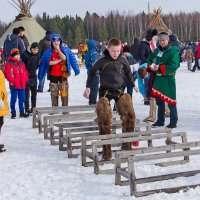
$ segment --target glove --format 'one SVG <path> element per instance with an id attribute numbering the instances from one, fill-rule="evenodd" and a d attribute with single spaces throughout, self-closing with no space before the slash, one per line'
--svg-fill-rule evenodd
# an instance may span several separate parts
<path id="1" fill-rule="evenodd" d="M 159 66 L 153 63 L 150 65 L 150 69 L 153 71 L 157 71 L 159 67 Z"/>
<path id="2" fill-rule="evenodd" d="M 4 103 L 2 99 L 0 101 L 0 110 L 3 110 L 4 108 Z"/>
<path id="3" fill-rule="evenodd" d="M 166 66 L 163 64 L 162 63 L 159 67 L 159 68 L 161 72 L 161 73 L 163 76 L 166 75 Z"/>

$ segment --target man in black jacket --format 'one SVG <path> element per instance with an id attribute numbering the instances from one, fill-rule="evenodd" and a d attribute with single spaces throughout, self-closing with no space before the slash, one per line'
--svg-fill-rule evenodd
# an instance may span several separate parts
<path id="1" fill-rule="evenodd" d="M 51 45 L 50 39 L 52 34 L 52 32 L 50 31 L 46 31 L 45 37 L 44 38 L 40 40 L 39 45 L 39 54 L 40 58 L 41 58 L 46 49 L 50 47 Z M 44 77 L 41 81 L 40 79 L 39 82 L 37 92 L 43 92 L 43 90 L 45 82 L 45 78 L 47 76 L 44 76 Z M 48 91 L 50 91 L 49 89 Z"/>

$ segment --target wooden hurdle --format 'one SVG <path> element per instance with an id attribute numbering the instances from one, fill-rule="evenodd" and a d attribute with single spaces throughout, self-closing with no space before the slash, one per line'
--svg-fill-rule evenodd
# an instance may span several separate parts
<path id="1" fill-rule="evenodd" d="M 188 162 L 189 156 L 200 155 L 200 141 L 195 142 L 188 142 L 180 144 L 172 144 L 164 146 L 153 147 L 126 152 L 116 152 L 115 167 L 115 185 L 130 185 L 130 194 L 139 197 L 161 192 L 172 193 L 177 192 L 181 190 L 186 190 L 189 188 L 195 188 L 200 185 L 200 184 L 188 185 L 181 186 L 177 187 L 166 188 L 162 188 L 150 190 L 137 191 L 137 184 L 149 183 L 157 181 L 161 181 L 178 178 L 179 177 L 186 177 L 193 176 L 200 173 L 199 166 L 197 170 L 181 172 L 156 176 L 152 176 L 144 178 L 136 178 L 136 172 L 135 163 L 137 162 L 150 160 L 154 160 L 171 158 L 175 158 L 184 157 L 186 162 L 183 162 L 169 161 L 169 164 L 165 166 L 173 164 L 182 164 Z M 122 159 L 126 159 L 126 162 L 128 162 L 128 168 L 122 168 L 121 163 Z M 121 181 L 121 177 L 127 178 L 125 181 Z M 196 148 L 198 149 L 191 150 L 191 148 Z"/>
<path id="2" fill-rule="evenodd" d="M 45 115 L 50 115 L 61 114 L 65 113 L 66 114 L 75 112 L 94 111 L 95 111 L 95 105 L 76 105 L 72 106 L 67 106 L 49 107 L 44 107 L 34 108 L 33 110 L 32 127 L 34 128 L 38 128 L 39 133 L 42 133 L 44 131 L 43 128 L 43 118 L 41 118 Z"/>

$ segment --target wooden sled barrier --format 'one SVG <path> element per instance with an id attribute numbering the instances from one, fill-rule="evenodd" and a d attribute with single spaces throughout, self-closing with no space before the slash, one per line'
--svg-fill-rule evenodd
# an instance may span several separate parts
<path id="1" fill-rule="evenodd" d="M 92 121 L 94 122 L 85 122 L 74 124 L 74 127 L 69 128 L 69 123 L 64 124 L 60 124 L 59 131 L 59 150 L 64 151 L 62 150 L 67 150 L 68 156 L 68 158 L 74 158 L 78 156 L 80 154 L 78 153 L 73 153 L 73 150 L 77 149 L 81 149 L 81 147 L 80 143 L 82 142 L 82 138 L 84 137 L 99 136 L 99 130 L 96 121 Z M 112 125 L 112 134 L 114 134 L 115 135 L 117 131 L 121 133 L 122 132 L 121 125 L 121 120 L 117 119 L 114 119 Z M 146 127 L 146 129 L 149 129 L 150 127 L 151 126 L 146 123 L 142 122 L 142 123 L 137 120 L 135 129 L 138 131 L 142 128 L 140 127 Z M 90 144 L 86 147 L 91 149 L 91 144 Z M 64 132 L 66 132 L 66 134 L 64 137 Z M 63 146 L 65 145 L 66 147 Z"/>
<path id="2" fill-rule="evenodd" d="M 65 113 L 68 114 L 72 112 L 95 111 L 95 105 L 76 105 L 72 106 L 67 106 L 49 107 L 44 107 L 34 108 L 33 110 L 32 127 L 34 128 L 38 128 L 39 133 L 42 133 L 44 131 L 43 128 L 43 116 L 46 115 L 50 115 L 61 114 Z"/>
<path id="3" fill-rule="evenodd" d="M 180 177 L 187 177 L 194 176 L 200 173 L 199 165 L 197 170 L 180 172 L 176 173 L 161 175 L 157 176 L 153 176 L 142 178 L 136 178 L 136 169 L 135 165 L 137 162 L 153 160 L 154 161 L 160 159 L 175 158 L 184 157 L 185 162 L 177 161 L 169 161 L 165 166 L 177 164 L 181 164 L 185 163 L 189 161 L 189 156 L 200 155 L 200 141 L 195 142 L 188 142 L 180 144 L 171 144 L 164 146 L 153 147 L 142 149 L 138 149 L 133 151 L 121 152 L 115 152 L 115 185 L 130 185 L 130 191 L 131 195 L 138 197 L 145 196 L 156 193 L 164 192 L 169 193 L 173 193 L 177 192 L 181 190 L 187 190 L 190 188 L 195 188 L 200 185 L 200 183 L 198 184 L 180 186 L 176 187 L 164 188 L 149 190 L 137 191 L 137 184 L 149 183 L 159 181 L 163 181 Z M 122 160 L 128 162 L 128 168 L 122 168 L 121 164 Z M 122 181 L 121 179 L 123 176 L 126 180 Z M 195 148 L 192 151 L 191 148 Z"/>
<path id="4" fill-rule="evenodd" d="M 94 166 L 94 173 L 97 174 L 110 174 L 114 173 L 114 167 L 110 169 L 104 169 L 100 168 L 101 165 L 112 164 L 114 163 L 114 158 L 108 161 L 103 160 L 100 158 L 101 156 L 100 152 L 98 152 L 98 148 L 100 148 L 104 145 L 106 145 L 111 144 L 113 153 L 119 151 L 121 151 L 121 149 L 113 149 L 114 146 L 120 145 L 123 143 L 137 141 L 146 141 L 147 143 L 147 147 L 151 147 L 153 143 L 152 144 L 153 140 L 163 140 L 164 138 L 164 145 L 167 139 L 168 143 L 170 143 L 171 139 L 176 137 L 180 138 L 181 142 L 187 142 L 186 135 L 187 134 L 183 132 L 181 133 L 172 133 L 171 130 L 167 129 L 163 129 L 159 130 L 150 130 L 137 132 L 133 132 L 118 134 L 103 135 L 97 136 L 83 137 L 82 140 L 82 166 Z M 90 142 L 92 146 L 92 151 L 89 150 L 87 146 L 88 142 Z M 138 148 L 134 149 L 137 150 Z"/>

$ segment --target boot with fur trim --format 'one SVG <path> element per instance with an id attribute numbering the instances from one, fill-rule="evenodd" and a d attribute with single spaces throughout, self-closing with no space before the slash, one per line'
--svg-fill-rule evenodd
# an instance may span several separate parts
<path id="1" fill-rule="evenodd" d="M 59 88 L 59 84 L 55 83 L 50 83 L 50 89 L 51 95 L 52 107 L 58 106 L 58 102 Z"/>
<path id="2" fill-rule="evenodd" d="M 129 94 L 125 93 L 119 99 L 117 103 L 117 111 L 119 114 L 122 121 L 122 132 L 132 132 L 134 131 L 135 123 L 135 112 L 133 107 L 132 100 Z M 131 150 L 132 148 L 131 143 L 125 143 L 123 144 L 122 145 L 122 149 L 125 150 Z"/>
<path id="3" fill-rule="evenodd" d="M 156 120 L 156 108 L 157 110 L 155 98 L 152 98 L 151 96 L 150 101 L 150 107 L 149 116 L 144 119 L 143 121 L 146 122 L 155 122 Z"/>
<path id="4" fill-rule="evenodd" d="M 112 112 L 110 104 L 107 98 L 103 97 L 97 102 L 96 106 L 97 120 L 100 135 L 102 135 L 111 134 L 112 122 Z M 103 156 L 102 156 L 104 160 L 110 160 L 112 157 L 111 145 L 103 145 Z"/>

